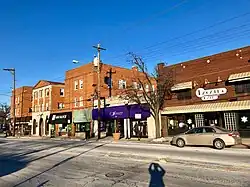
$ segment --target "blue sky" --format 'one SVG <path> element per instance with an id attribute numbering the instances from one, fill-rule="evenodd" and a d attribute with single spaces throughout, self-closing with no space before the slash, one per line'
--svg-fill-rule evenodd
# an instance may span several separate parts
<path id="1" fill-rule="evenodd" d="M 248 45 L 250 40 L 250 0 L 242 0 L 238 1 L 232 0 L 221 1 L 215 0 L 174 0 L 170 1 L 162 0 L 149 1 L 139 0 L 119 0 L 95 1 L 77 0 L 73 1 L 55 0 L 45 0 L 41 1 L 25 0 L 21 1 L 17 0 L 0 0 L 0 68 L 16 67 L 17 77 L 17 87 L 24 85 L 35 85 L 39 79 L 44 79 L 58 81 L 63 81 L 65 71 L 75 67 L 71 62 L 74 58 L 84 63 L 90 62 L 96 51 L 91 47 L 100 42 L 107 50 L 102 53 L 102 60 L 106 63 L 127 67 L 132 67 L 127 61 L 126 52 L 135 52 L 143 57 L 149 68 L 162 61 L 172 64 Z M 12 81 L 11 76 L 8 72 L 0 71 L 0 102 L 9 102 L 9 98 Z"/>

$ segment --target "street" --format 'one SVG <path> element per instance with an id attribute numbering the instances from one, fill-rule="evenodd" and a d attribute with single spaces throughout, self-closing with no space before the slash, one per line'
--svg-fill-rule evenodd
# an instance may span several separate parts
<path id="1" fill-rule="evenodd" d="M 162 186 L 161 181 L 168 187 L 184 187 L 188 186 L 197 187 L 208 187 L 235 186 L 250 187 L 250 150 L 242 149 L 233 149 L 215 150 L 211 148 L 193 147 L 178 148 L 173 146 L 126 142 L 90 141 L 81 141 L 67 140 L 63 141 L 49 140 L 8 140 L 0 137 L 0 187 L 37 187 L 48 186 L 52 187 L 56 186 L 61 187 L 66 186 L 75 187 L 82 186 L 86 187 L 97 186 L 103 187 L 108 186 L 121 187 L 129 186 L 133 187 L 148 186 L 153 186 L 152 183 L 157 184 L 154 186 Z M 153 163 L 157 163 L 164 169 L 158 170 L 148 166 Z"/>

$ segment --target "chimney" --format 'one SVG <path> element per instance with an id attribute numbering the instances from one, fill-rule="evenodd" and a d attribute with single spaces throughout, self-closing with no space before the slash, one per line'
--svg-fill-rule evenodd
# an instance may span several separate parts
<path id="1" fill-rule="evenodd" d="M 132 70 L 134 71 L 138 71 L 138 67 L 136 66 L 132 66 Z"/>

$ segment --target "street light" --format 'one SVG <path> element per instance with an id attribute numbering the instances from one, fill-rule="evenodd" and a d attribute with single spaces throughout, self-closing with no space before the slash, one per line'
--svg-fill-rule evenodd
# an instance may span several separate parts
<path id="1" fill-rule="evenodd" d="M 13 132 L 13 136 L 15 136 L 15 121 L 16 123 L 15 114 L 15 86 L 16 88 L 15 81 L 16 83 L 15 76 L 15 71 L 16 73 L 15 68 L 4 68 L 3 71 L 9 71 L 13 76 L 13 128 L 14 128 Z"/>

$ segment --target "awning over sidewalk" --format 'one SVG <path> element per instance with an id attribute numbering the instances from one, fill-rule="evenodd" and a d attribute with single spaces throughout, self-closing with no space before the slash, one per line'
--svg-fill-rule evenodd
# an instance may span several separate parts
<path id="1" fill-rule="evenodd" d="M 171 89 L 172 91 L 176 91 L 186 89 L 192 89 L 192 81 L 188 81 L 190 82 L 186 82 L 175 84 Z"/>
<path id="2" fill-rule="evenodd" d="M 228 81 L 229 82 L 237 82 L 241 81 L 250 80 L 250 72 L 241 72 L 243 73 L 232 74 L 229 76 Z"/>
<path id="3" fill-rule="evenodd" d="M 206 104 L 190 105 L 180 106 L 168 107 L 164 108 L 164 109 L 162 112 L 163 116 L 165 114 L 170 114 L 189 113 L 195 113 L 206 112 L 225 111 L 247 110 L 250 109 L 250 100 L 246 100 L 244 101 L 240 101 L 226 102 L 212 103 Z"/>

